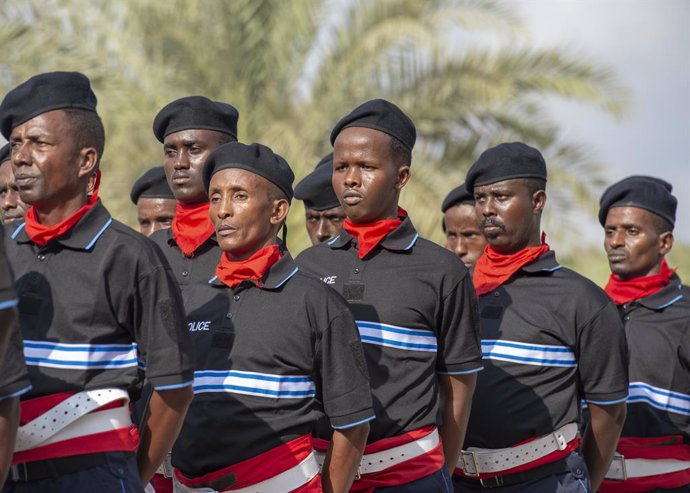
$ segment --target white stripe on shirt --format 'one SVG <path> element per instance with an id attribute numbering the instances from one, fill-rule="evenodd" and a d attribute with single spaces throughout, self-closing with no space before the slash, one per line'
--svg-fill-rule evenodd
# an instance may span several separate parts
<path id="1" fill-rule="evenodd" d="M 537 366 L 577 367 L 577 363 L 573 351 L 569 348 L 564 346 L 560 346 L 533 344 L 504 340 L 482 340 L 481 344 L 483 359 L 497 360 Z"/>
<path id="2" fill-rule="evenodd" d="M 631 382 L 629 385 L 629 393 L 627 403 L 646 403 L 658 409 L 679 414 L 690 415 L 690 396 L 685 394 L 680 393 L 652 386 L 643 382 Z"/>
<path id="3" fill-rule="evenodd" d="M 261 373 L 234 370 L 222 371 L 205 370 L 195 372 L 193 393 L 225 392 L 258 396 L 272 398 L 299 398 L 314 397 L 316 393 L 314 381 L 308 376 L 276 375 Z"/>
<path id="4" fill-rule="evenodd" d="M 26 365 L 67 369 L 109 369 L 133 367 L 137 367 L 137 343 L 125 344 L 70 344 L 45 341 L 23 340 Z"/>
<path id="5" fill-rule="evenodd" d="M 433 352 L 437 352 L 437 342 L 435 334 L 428 330 L 417 330 L 386 324 L 357 320 L 356 324 L 359 330 L 362 343 L 371 344 L 406 350 Z"/>

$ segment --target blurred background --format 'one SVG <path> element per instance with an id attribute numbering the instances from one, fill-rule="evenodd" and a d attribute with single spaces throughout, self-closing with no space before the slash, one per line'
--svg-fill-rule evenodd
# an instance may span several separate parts
<path id="1" fill-rule="evenodd" d="M 299 181 L 330 149 L 328 138 L 334 122 L 367 98 L 384 97 L 401 106 L 416 122 L 419 140 L 413 154 L 412 178 L 400 200 L 422 235 L 442 244 L 440 202 L 449 190 L 464 181 L 465 170 L 484 149 L 500 142 L 519 140 L 541 149 L 549 167 L 547 212 L 543 228 L 562 262 L 603 285 L 609 274 L 602 246 L 603 232 L 596 219 L 598 199 L 605 186 L 630 174 L 650 174 L 673 182 L 679 205 L 675 244 L 668 263 L 690 282 L 690 198 L 683 192 L 690 187 L 690 3 L 684 0 L 215 0 L 0 0 L 0 93 L 4 93 L 36 73 L 55 70 L 78 70 L 91 77 L 107 136 L 101 196 L 114 217 L 134 227 L 136 210 L 129 200 L 130 185 L 148 168 L 162 163 L 162 148 L 150 129 L 157 110 L 175 98 L 195 94 L 230 103 L 240 110 L 239 140 L 264 143 L 288 159 Z M 289 218 L 289 248 L 295 255 L 308 246 L 301 202 L 294 202 Z"/>

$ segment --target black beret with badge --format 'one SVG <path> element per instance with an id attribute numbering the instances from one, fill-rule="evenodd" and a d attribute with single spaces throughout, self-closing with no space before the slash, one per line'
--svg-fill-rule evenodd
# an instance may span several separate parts
<path id="1" fill-rule="evenodd" d="M 306 208 L 321 211 L 330 209 L 341 206 L 332 186 L 333 162 L 333 154 L 330 153 L 321 160 L 313 171 L 299 182 L 294 188 L 294 197 L 303 201 Z"/>
<path id="2" fill-rule="evenodd" d="M 664 180 L 649 176 L 636 175 L 625 178 L 607 188 L 600 199 L 599 221 L 604 227 L 609 209 L 616 207 L 635 207 L 647 210 L 665 219 L 674 227 L 677 207 L 677 199 L 672 193 L 672 185 Z"/>
<path id="3" fill-rule="evenodd" d="M 130 195 L 132 202 L 136 205 L 140 198 L 159 198 L 176 200 L 168 184 L 163 166 L 157 166 L 149 169 L 133 184 Z"/>
<path id="4" fill-rule="evenodd" d="M 208 157 L 204 165 L 203 174 L 203 184 L 208 193 L 212 176 L 217 172 L 223 169 L 236 168 L 242 169 L 261 176 L 276 185 L 285 195 L 290 203 L 293 196 L 292 184 L 294 180 L 294 174 L 287 162 L 284 158 L 275 153 L 267 146 L 255 143 L 249 145 L 236 142 L 231 142 L 222 145 L 215 149 Z"/>
<path id="5" fill-rule="evenodd" d="M 469 169 L 466 178 L 465 185 L 468 191 L 473 192 L 474 187 L 486 185 L 506 180 L 525 178 L 529 178 L 547 180 L 546 164 L 540 152 L 536 149 L 520 142 L 511 143 L 503 143 L 484 151 Z"/>
<path id="6" fill-rule="evenodd" d="M 331 132 L 330 141 L 333 146 L 339 133 L 346 128 L 355 127 L 362 127 L 378 130 L 394 137 L 402 143 L 408 150 L 412 150 L 416 141 L 416 128 L 412 121 L 398 106 L 384 99 L 375 99 L 361 104 L 337 123 Z"/>
<path id="7" fill-rule="evenodd" d="M 237 140 L 237 126 L 239 118 L 239 112 L 232 106 L 226 103 L 213 101 L 203 96 L 194 96 L 180 98 L 171 102 L 161 109 L 154 119 L 153 126 L 154 135 L 162 144 L 167 135 L 184 130 L 194 129 L 211 130 L 226 134 Z"/>
<path id="8" fill-rule="evenodd" d="M 96 112 L 97 99 L 86 76 L 77 72 L 52 72 L 35 75 L 7 93 L 0 106 L 0 132 L 8 140 L 14 128 L 41 114 L 51 111 L 63 109 L 75 109 Z"/>
<path id="9" fill-rule="evenodd" d="M 441 208 L 444 213 L 453 206 L 457 204 L 464 204 L 475 205 L 475 200 L 473 194 L 469 193 L 466 188 L 464 183 L 459 186 L 451 190 L 443 200 Z"/>

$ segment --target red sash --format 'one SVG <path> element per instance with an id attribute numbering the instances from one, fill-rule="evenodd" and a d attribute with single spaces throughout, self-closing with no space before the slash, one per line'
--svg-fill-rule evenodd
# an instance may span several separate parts
<path id="1" fill-rule="evenodd" d="M 527 247 L 513 254 L 503 255 L 497 252 L 489 245 L 486 246 L 484 252 L 477 261 L 474 268 L 473 281 L 477 296 L 480 296 L 490 292 L 499 287 L 507 281 L 519 270 L 524 266 L 536 260 L 543 254 L 549 251 L 550 247 L 546 242 L 546 235 L 542 232 L 541 242 L 541 246 L 535 247 Z"/>
<path id="2" fill-rule="evenodd" d="M 312 440 L 311 435 L 306 435 L 269 450 L 249 459 L 207 474 L 194 478 L 186 477 L 179 469 L 174 470 L 175 477 L 183 484 L 191 488 L 198 488 L 223 477 L 234 474 L 238 481 L 231 487 L 223 491 L 232 491 L 236 489 L 245 488 L 269 479 L 294 467 L 307 458 L 312 451 Z M 322 493 L 320 477 L 318 473 L 310 482 L 292 491 L 294 493 Z"/>
<path id="3" fill-rule="evenodd" d="M 104 452 L 125 451 L 134 452 L 138 448 L 139 440 L 137 427 L 133 424 L 128 427 L 121 428 L 114 430 L 66 440 L 15 453 L 12 460 L 13 464 L 84 454 Z M 64 392 L 27 400 L 20 403 L 20 427 L 48 411 L 63 401 L 75 394 L 75 392 Z M 122 406 L 122 402 L 113 402 L 91 412 L 101 411 Z"/>
<path id="4" fill-rule="evenodd" d="M 618 305 L 622 305 L 652 295 L 667 285 L 674 271 L 669 268 L 664 258 L 661 263 L 661 268 L 659 274 L 631 279 L 629 280 L 622 280 L 617 274 L 611 274 L 605 290 L 611 299 Z"/>
<path id="5" fill-rule="evenodd" d="M 40 246 L 44 246 L 50 241 L 63 235 L 71 229 L 97 203 L 101 174 L 100 169 L 96 174 L 96 180 L 94 186 L 92 195 L 88 198 L 87 203 L 69 217 L 58 223 L 52 226 L 46 226 L 38 222 L 37 210 L 32 205 L 28 210 L 25 217 L 25 229 L 27 234 L 31 241 Z"/>
<path id="6" fill-rule="evenodd" d="M 399 227 L 402 222 L 400 218 L 408 215 L 406 211 L 399 206 L 397 213 L 399 217 L 394 219 L 385 219 L 369 223 L 361 224 L 354 223 L 348 219 L 344 220 L 343 227 L 352 237 L 358 238 L 358 255 L 361 260 L 372 250 L 390 233 Z"/>
<path id="7" fill-rule="evenodd" d="M 684 443 L 681 435 L 650 437 L 645 438 L 637 437 L 621 437 L 616 450 L 628 459 L 674 459 L 686 461 L 690 461 L 690 445 Z M 658 488 L 676 488 L 690 484 L 690 469 L 660 475 L 629 479 L 624 481 L 609 480 L 605 479 L 599 489 L 600 493 L 639 493 Z"/>
<path id="8" fill-rule="evenodd" d="M 228 287 L 235 287 L 245 280 L 253 280 L 259 282 L 270 267 L 280 260 L 282 254 L 278 245 L 274 244 L 265 247 L 259 250 L 246 260 L 234 261 L 228 258 L 227 251 L 221 255 L 220 261 L 216 269 L 216 274 L 221 281 Z"/>
<path id="9" fill-rule="evenodd" d="M 372 493 L 378 488 L 390 487 L 403 485 L 418 480 L 435 473 L 445 466 L 445 459 L 441 441 L 438 445 L 428 452 L 422 455 L 394 465 L 382 471 L 363 475 L 355 480 L 350 490 L 351 493 Z M 364 454 L 376 453 L 421 439 L 433 432 L 436 427 L 432 425 L 392 437 L 382 439 L 370 444 L 365 447 Z M 326 452 L 329 445 L 328 441 L 320 439 L 314 439 L 314 445 L 315 449 L 322 452 Z"/>
<path id="10" fill-rule="evenodd" d="M 209 210 L 210 204 L 207 202 L 196 204 L 188 205 L 178 201 L 175 216 L 172 223 L 172 234 L 175 241 L 185 256 L 191 257 L 197 249 L 215 233 L 214 227 L 209 217 Z"/>

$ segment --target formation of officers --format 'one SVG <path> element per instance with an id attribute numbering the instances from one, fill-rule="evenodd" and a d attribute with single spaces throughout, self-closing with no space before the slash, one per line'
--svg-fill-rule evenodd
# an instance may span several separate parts
<path id="1" fill-rule="evenodd" d="M 442 205 L 446 249 L 419 237 L 410 214 L 398 205 L 400 193 L 412 176 L 411 157 L 416 138 L 415 123 L 398 107 L 382 98 L 362 103 L 337 122 L 329 137 L 334 150 L 293 188 L 294 174 L 285 159 L 265 145 L 238 141 L 236 108 L 201 96 L 183 97 L 159 110 L 152 131 L 163 147 L 163 165 L 146 171 L 131 189 L 141 234 L 114 220 L 98 198 L 105 136 L 89 79 L 75 72 L 37 74 L 8 93 L 0 105 L 0 130 L 9 143 L 0 154 L 0 205 L 5 228 L 0 262 L 0 477 L 4 492 L 264 492 L 438 493 L 492 490 L 499 492 L 690 492 L 690 292 L 664 258 L 672 248 L 677 202 L 670 183 L 648 176 L 632 176 L 610 186 L 601 197 L 599 215 L 612 276 L 604 290 L 559 263 L 539 225 L 546 203 L 547 166 L 539 150 L 519 142 L 500 144 L 483 152 Z M 306 227 L 313 245 L 294 259 L 285 247 L 286 219 L 293 197 L 304 202 Z"/>

